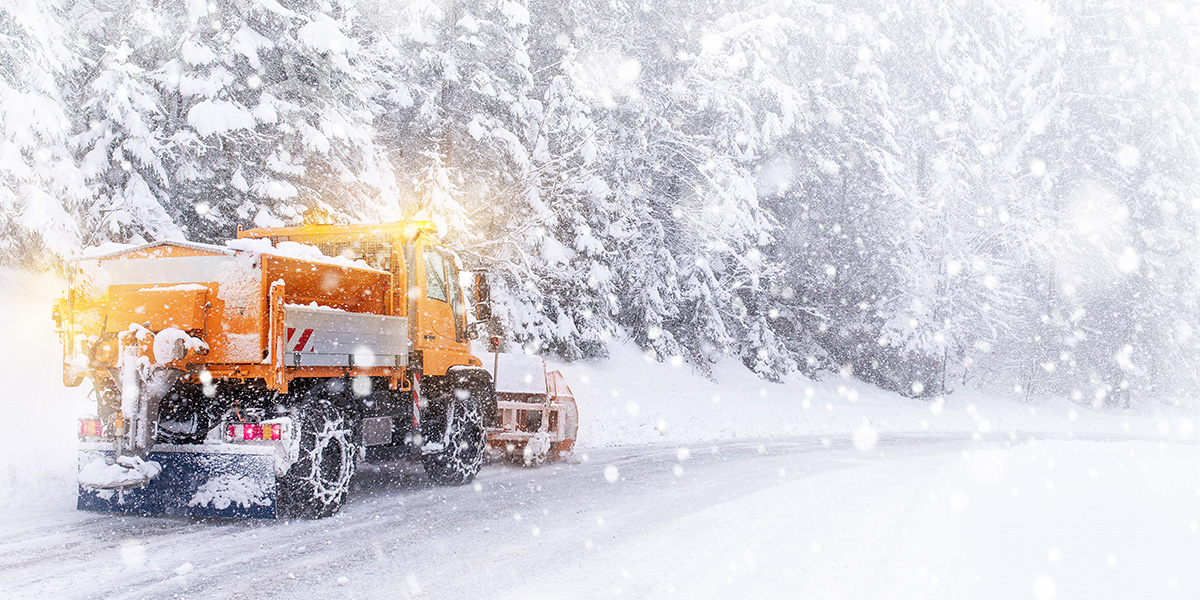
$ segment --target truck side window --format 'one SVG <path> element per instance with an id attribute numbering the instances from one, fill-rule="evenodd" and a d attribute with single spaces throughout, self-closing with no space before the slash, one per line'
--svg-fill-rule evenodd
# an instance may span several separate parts
<path id="1" fill-rule="evenodd" d="M 429 299 L 447 302 L 446 270 L 443 257 L 433 249 L 428 247 L 423 250 L 426 279 L 426 295 Z"/>
<path id="2" fill-rule="evenodd" d="M 459 272 L 455 260 L 451 257 L 442 257 L 446 264 L 449 275 L 449 293 L 451 296 L 451 305 L 453 309 L 456 337 L 456 341 L 460 343 L 464 341 L 465 320 L 465 309 L 460 292 L 461 288 L 461 284 L 459 280 Z"/>

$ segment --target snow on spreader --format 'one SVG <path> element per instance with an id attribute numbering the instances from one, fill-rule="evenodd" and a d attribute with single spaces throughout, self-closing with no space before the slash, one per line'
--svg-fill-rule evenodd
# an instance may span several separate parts
<path id="1" fill-rule="evenodd" d="M 472 480 L 483 462 L 485 417 L 496 413 L 493 378 L 468 348 L 481 323 L 470 323 L 456 256 L 436 244 L 432 223 L 408 222 L 383 225 L 322 225 L 242 231 L 224 246 L 166 241 L 91 255 L 75 262 L 67 295 L 53 307 L 64 347 L 64 383 L 70 387 L 91 379 L 98 413 L 80 421 L 79 509 L 227 517 L 328 516 L 340 509 L 356 464 L 372 446 L 392 446 L 421 462 L 431 482 L 457 486 Z M 485 303 L 474 302 L 477 316 L 490 313 Z"/>
<path id="2" fill-rule="evenodd" d="M 497 399 L 497 426 L 488 430 L 487 441 L 492 449 L 527 465 L 538 465 L 549 459 L 556 459 L 568 455 L 573 448 L 578 430 L 578 411 L 574 396 L 560 372 L 548 370 L 543 359 L 535 355 L 498 353 L 490 355 L 493 365 Z"/>

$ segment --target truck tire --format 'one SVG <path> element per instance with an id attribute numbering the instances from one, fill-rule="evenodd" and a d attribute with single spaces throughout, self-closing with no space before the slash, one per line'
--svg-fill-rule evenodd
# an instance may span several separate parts
<path id="1" fill-rule="evenodd" d="M 427 441 L 422 454 L 422 464 L 429 481 L 439 485 L 462 485 L 472 481 L 482 466 L 485 450 L 483 403 L 479 401 L 488 390 L 479 389 L 468 380 L 452 377 L 456 381 L 439 394 L 432 404 L 445 408 L 432 414 L 422 424 L 422 434 Z"/>
<path id="2" fill-rule="evenodd" d="M 305 518 L 321 518 L 330 516 L 338 512 L 349 490 L 358 452 L 350 425 L 341 412 L 329 402 L 322 400 L 301 407 L 297 416 L 299 427 L 299 457 L 284 476 L 277 480 L 279 511 L 283 515 Z"/>

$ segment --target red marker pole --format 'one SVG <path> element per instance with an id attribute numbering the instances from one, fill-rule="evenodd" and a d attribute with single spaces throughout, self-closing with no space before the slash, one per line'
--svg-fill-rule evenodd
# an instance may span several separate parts
<path id="1" fill-rule="evenodd" d="M 495 383 L 497 379 L 498 367 L 498 359 L 500 339 L 498 336 L 494 336 L 489 339 L 491 347 L 491 349 L 494 355 L 493 383 Z"/>

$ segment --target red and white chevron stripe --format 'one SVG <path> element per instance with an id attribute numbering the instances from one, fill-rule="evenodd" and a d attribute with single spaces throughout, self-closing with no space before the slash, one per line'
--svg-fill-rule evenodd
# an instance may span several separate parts
<path id="1" fill-rule="evenodd" d="M 285 346 L 288 352 L 299 352 L 312 351 L 311 347 L 306 348 L 311 340 L 314 329 L 299 329 L 289 327 L 287 330 L 287 340 Z"/>

